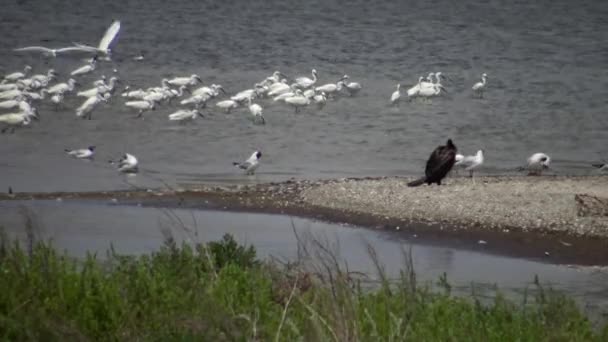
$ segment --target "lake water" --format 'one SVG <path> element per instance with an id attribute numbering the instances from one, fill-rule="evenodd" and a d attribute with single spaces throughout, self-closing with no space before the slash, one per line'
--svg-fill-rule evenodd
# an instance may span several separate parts
<path id="1" fill-rule="evenodd" d="M 87 2 L 80 4 L 58 0 L 11 0 L 2 5 L 0 25 L 0 73 L 20 70 L 27 62 L 38 74 L 53 66 L 65 81 L 70 72 L 86 62 L 72 56 L 48 60 L 32 54 L 14 54 L 11 49 L 31 45 L 62 47 L 77 41 L 96 45 L 113 18 L 122 20 L 122 29 L 114 51 L 114 62 L 102 62 L 93 73 L 77 78 L 81 91 L 102 75 L 110 76 L 115 67 L 124 85 L 143 88 L 160 85 L 161 78 L 199 73 L 204 84 L 221 83 L 230 94 L 249 88 L 278 69 L 290 77 L 310 75 L 312 67 L 319 71 L 319 84 L 334 82 L 344 73 L 364 86 L 358 97 L 342 97 L 329 102 L 321 111 L 312 106 L 295 115 L 293 109 L 266 99 L 260 100 L 267 122 L 265 126 L 252 125 L 246 106 L 227 115 L 207 109 L 205 117 L 184 126 L 168 122 L 167 115 L 180 107 L 175 103 L 162 105 L 139 121 L 117 92 L 111 102 L 96 109 L 92 121 L 76 119 L 74 110 L 83 100 L 71 94 L 58 112 L 46 101 L 38 105 L 42 120 L 13 134 L 0 135 L 0 190 L 12 186 L 15 191 L 94 190 L 129 188 L 130 184 L 147 187 L 171 184 L 266 182 L 291 178 L 328 178 L 350 176 L 419 175 L 430 152 L 450 136 L 463 154 L 472 154 L 483 147 L 487 160 L 480 172 L 490 174 L 510 173 L 534 152 L 546 152 L 553 158 L 554 173 L 585 174 L 593 172 L 588 163 L 608 157 L 605 146 L 608 139 L 608 1 L 582 1 L 382 1 L 187 1 L 173 2 L 156 0 Z M 449 95 L 426 102 L 401 103 L 400 107 L 388 107 L 388 100 L 398 81 L 406 86 L 432 71 L 441 71 L 452 79 L 445 83 Z M 143 171 L 136 177 L 124 178 L 106 163 L 126 151 L 138 156 Z M 263 151 L 263 163 L 255 177 L 246 177 L 230 163 L 248 157 L 255 148 Z M 78 148 L 97 145 L 97 160 L 88 163 L 66 158 L 63 148 Z M 471 97 L 471 87 L 483 72 L 489 73 L 488 87 L 484 100 Z M 146 60 L 137 63 L 130 58 L 143 51 Z"/>

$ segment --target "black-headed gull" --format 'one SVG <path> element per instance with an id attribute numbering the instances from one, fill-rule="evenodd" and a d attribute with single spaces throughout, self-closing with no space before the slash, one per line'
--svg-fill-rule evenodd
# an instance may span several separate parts
<path id="1" fill-rule="evenodd" d="M 240 163 L 238 162 L 233 162 L 233 165 L 241 169 L 245 170 L 247 175 L 253 175 L 255 171 L 259 166 L 259 162 L 262 155 L 263 154 L 259 151 L 255 151 L 246 161 Z"/>

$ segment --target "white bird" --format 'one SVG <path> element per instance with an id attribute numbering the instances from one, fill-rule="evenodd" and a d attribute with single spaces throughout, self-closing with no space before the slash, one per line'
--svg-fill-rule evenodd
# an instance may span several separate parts
<path id="1" fill-rule="evenodd" d="M 435 73 L 431 72 L 432 73 L 429 73 L 427 77 L 423 79 L 420 83 L 420 87 L 431 87 L 434 85 L 433 80 L 433 76 L 435 76 Z"/>
<path id="2" fill-rule="evenodd" d="M 422 87 L 421 85 L 424 78 L 425 77 L 419 77 L 418 83 L 412 87 L 407 90 L 407 94 L 408 98 L 410 98 L 418 95 Z"/>
<path id="3" fill-rule="evenodd" d="M 89 98 L 79 107 L 76 110 L 76 117 L 83 117 L 88 115 L 88 119 L 91 120 L 92 118 L 92 113 L 96 106 L 101 102 L 107 102 L 110 96 L 107 94 L 102 95 L 98 93 L 97 95 Z"/>
<path id="4" fill-rule="evenodd" d="M 5 133 L 8 128 L 11 127 L 11 133 L 14 133 L 16 126 L 24 126 L 30 123 L 32 118 L 39 118 L 34 110 L 33 112 L 26 112 L 12 113 L 4 114 L 0 115 L 0 124 L 4 125 L 4 128 L 0 132 Z"/>
<path id="5" fill-rule="evenodd" d="M 89 146 L 89 147 L 82 149 L 76 149 L 70 150 L 72 149 L 66 149 L 64 150 L 68 155 L 78 159 L 92 159 L 95 153 L 95 146 Z"/>
<path id="6" fill-rule="evenodd" d="M 551 160 L 547 154 L 543 153 L 535 153 L 527 159 L 527 170 L 529 171 L 528 175 L 536 175 L 540 176 L 543 170 L 549 168 Z"/>
<path id="7" fill-rule="evenodd" d="M 94 70 L 95 70 L 96 66 L 97 57 L 93 57 L 88 64 L 77 69 L 71 72 L 72 77 L 73 76 L 82 75 L 90 72 Z"/>
<path id="8" fill-rule="evenodd" d="M 168 83 L 173 86 L 180 86 L 195 85 L 198 83 L 202 83 L 202 80 L 199 75 L 193 74 L 191 76 L 187 77 L 177 77 L 170 80 L 168 80 Z"/>
<path id="9" fill-rule="evenodd" d="M 256 103 L 252 103 L 252 98 L 250 97 L 248 101 L 250 113 L 252 114 L 254 123 L 258 123 L 265 124 L 265 120 L 263 116 L 263 109 L 260 105 Z"/>
<path id="10" fill-rule="evenodd" d="M 592 166 L 597 168 L 601 171 L 608 171 L 608 163 L 598 163 L 596 164 L 592 164 Z"/>
<path id="11" fill-rule="evenodd" d="M 310 104 L 310 100 L 308 97 L 304 96 L 301 90 L 297 90 L 295 95 L 290 97 L 285 98 L 285 102 L 290 105 L 294 106 L 295 110 L 295 113 L 298 113 L 301 107 L 308 106 L 306 105 Z"/>
<path id="12" fill-rule="evenodd" d="M 27 46 L 29 47 L 17 48 L 12 51 L 19 52 L 37 52 L 42 53 L 43 56 L 48 57 L 57 57 L 57 54 L 61 53 L 74 52 L 82 52 L 82 49 L 78 47 L 70 47 L 55 49 L 48 48 L 40 46 Z"/>
<path id="13" fill-rule="evenodd" d="M 342 82 L 347 79 L 348 79 L 348 75 L 344 75 L 337 83 L 330 83 L 319 86 L 314 89 L 317 92 L 325 92 L 327 96 L 331 96 L 342 89 L 344 83 Z"/>
<path id="14" fill-rule="evenodd" d="M 111 49 L 110 47 L 112 43 L 116 38 L 120 30 L 121 23 L 117 20 L 114 20 L 108 29 L 107 29 L 98 46 L 96 47 L 86 45 L 77 43 L 74 44 L 76 48 L 80 49 L 82 51 L 86 51 L 94 53 L 103 55 L 109 58 L 111 55 Z"/>
<path id="15" fill-rule="evenodd" d="M 28 65 L 27 64 L 24 68 L 23 72 L 15 72 L 4 76 L 2 83 L 13 82 L 17 80 L 22 79 L 27 76 L 32 69 L 32 67 Z"/>
<path id="16" fill-rule="evenodd" d="M 135 156 L 128 153 L 126 153 L 116 162 L 118 164 L 118 170 L 119 172 L 128 173 L 137 173 L 138 171 L 138 161 L 136 157 Z M 112 164 L 116 163 L 115 162 L 111 161 L 109 162 Z"/>
<path id="17" fill-rule="evenodd" d="M 155 108 L 155 102 L 151 101 L 144 100 L 142 101 L 129 101 L 125 103 L 126 106 L 140 110 L 139 111 L 137 118 L 142 117 L 144 112 L 150 110 L 154 110 Z"/>
<path id="18" fill-rule="evenodd" d="M 483 94 L 485 90 L 487 78 L 487 74 L 485 73 L 483 73 L 481 77 L 481 81 L 473 85 L 472 89 L 481 99 L 483 96 Z"/>
<path id="19" fill-rule="evenodd" d="M 344 83 L 344 85 L 343 89 L 346 89 L 349 94 L 349 96 L 353 96 L 357 94 L 362 88 L 361 84 L 357 82 L 347 82 L 349 83 Z"/>
<path id="20" fill-rule="evenodd" d="M 57 84 L 47 89 L 48 94 L 54 95 L 57 94 L 62 94 L 66 92 L 70 92 L 73 91 L 75 86 L 76 82 L 74 79 L 70 78 L 67 82 Z"/>
<path id="21" fill-rule="evenodd" d="M 454 166 L 458 166 L 463 168 L 469 172 L 471 179 L 473 176 L 473 170 L 483 164 L 484 158 L 483 150 L 478 150 L 476 155 L 471 156 L 467 156 L 457 155 L 457 159 Z"/>
<path id="22" fill-rule="evenodd" d="M 120 82 L 116 76 L 112 76 L 107 84 L 103 81 L 99 80 L 93 83 L 97 86 L 84 91 L 82 91 L 77 93 L 76 96 L 83 97 L 90 97 L 94 96 L 98 94 L 113 93 L 117 82 Z"/>
<path id="23" fill-rule="evenodd" d="M 36 101 L 45 99 L 47 92 L 47 90 L 46 89 L 42 89 L 39 93 L 33 92 L 22 92 L 23 96 L 27 97 L 30 101 Z"/>
<path id="24" fill-rule="evenodd" d="M 312 69 L 312 79 L 311 79 L 307 77 L 300 77 L 296 78 L 295 83 L 301 88 L 306 89 L 314 85 L 317 81 L 317 73 L 316 69 Z"/>
<path id="25" fill-rule="evenodd" d="M 321 92 L 321 94 L 316 94 L 318 95 L 313 96 L 313 101 L 321 108 L 326 104 L 327 98 L 325 92 Z"/>
<path id="26" fill-rule="evenodd" d="M 289 91 L 292 90 L 292 86 L 288 84 L 286 79 L 283 79 L 279 82 L 275 83 L 270 86 L 267 95 L 271 97 L 276 96 Z"/>
<path id="27" fill-rule="evenodd" d="M 172 121 L 177 121 L 192 120 L 196 119 L 197 116 L 204 117 L 202 113 L 198 110 L 197 109 L 189 110 L 184 110 L 182 109 L 168 115 L 169 120 Z"/>
<path id="28" fill-rule="evenodd" d="M 216 102 L 216 106 L 224 110 L 227 114 L 230 113 L 231 110 L 237 108 L 239 103 L 233 100 L 225 100 L 217 103 Z"/>
<path id="29" fill-rule="evenodd" d="M 397 84 L 397 88 L 396 89 L 392 94 L 390 100 L 391 104 L 396 104 L 399 100 L 401 96 L 400 89 L 400 84 Z"/>
<path id="30" fill-rule="evenodd" d="M 255 171 L 259 166 L 259 162 L 262 155 L 263 154 L 259 151 L 255 151 L 247 160 L 241 163 L 237 162 L 233 162 L 233 165 L 241 169 L 245 170 L 246 174 L 249 175 L 253 175 Z"/>

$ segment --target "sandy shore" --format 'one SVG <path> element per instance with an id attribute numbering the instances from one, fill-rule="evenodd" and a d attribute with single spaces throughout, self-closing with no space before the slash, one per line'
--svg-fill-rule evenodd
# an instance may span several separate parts
<path id="1" fill-rule="evenodd" d="M 556 232 L 589 236 L 608 237 L 608 211 L 597 208 L 582 208 L 586 203 L 580 203 L 588 198 L 595 203 L 596 198 L 608 200 L 608 177 L 480 177 L 473 181 L 467 178 L 452 178 L 447 180 L 444 186 L 422 186 L 414 188 L 406 187 L 407 179 L 391 178 L 375 180 L 349 181 L 324 184 L 304 190 L 301 195 L 304 201 L 312 205 L 360 212 L 417 222 L 446 223 L 452 226 L 466 228 L 474 226 L 478 229 L 496 230 L 511 229 L 519 229 L 523 231 Z"/>

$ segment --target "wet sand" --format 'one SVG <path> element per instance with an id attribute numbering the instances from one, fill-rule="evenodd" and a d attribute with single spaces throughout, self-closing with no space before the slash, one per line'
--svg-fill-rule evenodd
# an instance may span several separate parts
<path id="1" fill-rule="evenodd" d="M 146 206 L 196 208 L 288 214 L 340 223 L 347 223 L 375 229 L 388 229 L 439 245 L 446 244 L 487 252 L 514 255 L 553 262 L 587 265 L 608 265 L 608 217 L 600 210 L 580 210 L 575 195 L 587 195 L 601 200 L 608 197 L 608 177 L 480 177 L 473 181 L 467 178 L 448 178 L 444 186 L 409 188 L 405 185 L 410 179 L 396 177 L 347 179 L 318 181 L 291 181 L 255 185 L 217 186 L 203 186 L 193 189 L 152 190 L 148 189 L 112 192 L 60 193 L 22 193 L 0 196 L 0 200 L 13 199 L 30 199 L 99 200 Z"/>

